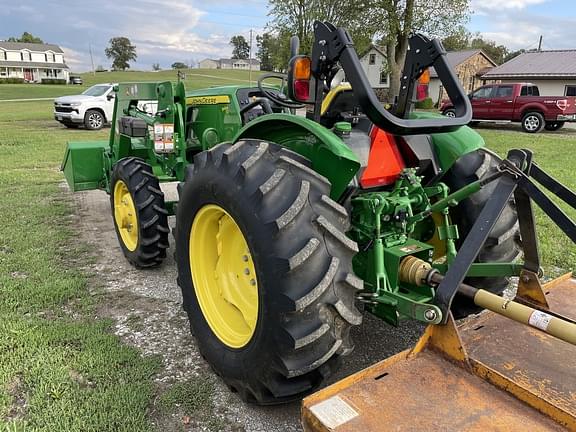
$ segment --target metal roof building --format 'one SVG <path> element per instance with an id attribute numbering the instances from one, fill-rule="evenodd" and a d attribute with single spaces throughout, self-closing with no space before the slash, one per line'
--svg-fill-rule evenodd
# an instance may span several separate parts
<path id="1" fill-rule="evenodd" d="M 576 96 L 576 50 L 549 50 L 541 51 L 526 52 L 495 68 L 482 75 L 482 80 L 505 82 L 519 82 L 526 81 L 531 82 L 539 86 L 541 95 L 561 95 Z"/>

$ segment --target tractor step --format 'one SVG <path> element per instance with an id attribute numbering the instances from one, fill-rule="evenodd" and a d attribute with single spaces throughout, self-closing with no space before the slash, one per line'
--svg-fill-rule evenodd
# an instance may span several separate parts
<path id="1" fill-rule="evenodd" d="M 576 347 L 539 331 L 490 312 L 486 312 L 463 322 L 457 329 L 451 320 L 447 326 L 430 326 L 414 349 L 405 351 L 357 373 L 310 396 L 303 401 L 302 418 L 305 431 L 370 431 L 393 430 L 403 431 L 442 430 L 448 431 L 523 430 L 539 431 L 576 430 L 576 369 L 573 364 L 576 354 Z M 572 319 L 576 318 L 576 280 L 567 275 L 542 286 L 551 310 Z"/>

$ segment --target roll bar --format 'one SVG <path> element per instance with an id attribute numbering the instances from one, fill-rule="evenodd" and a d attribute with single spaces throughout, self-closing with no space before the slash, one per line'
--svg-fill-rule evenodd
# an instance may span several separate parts
<path id="1" fill-rule="evenodd" d="M 431 40 L 420 34 L 412 36 L 409 41 L 409 48 L 402 76 L 400 93 L 394 114 L 386 110 L 376 96 L 363 69 L 350 36 L 345 29 L 336 27 L 327 22 L 315 21 L 314 26 L 315 39 L 312 51 L 312 72 L 319 87 L 329 75 L 334 65 L 339 62 L 363 111 L 374 124 L 384 130 L 397 135 L 407 135 L 449 132 L 469 123 L 472 117 L 472 107 L 467 96 L 446 59 L 446 52 L 439 40 Z M 402 118 L 408 115 L 415 82 L 430 65 L 435 68 L 442 83 L 454 105 L 456 117 L 452 118 L 423 119 L 413 120 Z M 316 104 L 322 102 L 317 100 Z"/>

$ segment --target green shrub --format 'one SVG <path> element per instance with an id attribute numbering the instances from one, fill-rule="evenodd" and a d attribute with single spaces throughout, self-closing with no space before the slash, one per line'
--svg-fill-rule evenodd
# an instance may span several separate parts
<path id="1" fill-rule="evenodd" d="M 61 85 L 63 85 L 67 84 L 67 81 L 64 79 L 44 78 L 41 79 L 41 84 Z"/>
<path id="2" fill-rule="evenodd" d="M 19 78 L 13 77 L 11 78 L 0 78 L 0 84 L 22 84 L 25 82 L 23 78 Z"/>
<path id="3" fill-rule="evenodd" d="M 432 109 L 434 106 L 433 100 L 429 97 L 417 102 L 416 103 L 416 108 L 419 109 Z"/>

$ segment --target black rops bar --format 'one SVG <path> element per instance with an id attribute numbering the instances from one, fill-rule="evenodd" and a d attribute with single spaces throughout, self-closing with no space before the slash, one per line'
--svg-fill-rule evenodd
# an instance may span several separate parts
<path id="1" fill-rule="evenodd" d="M 319 84 L 327 77 L 333 65 L 338 61 L 343 69 L 357 99 L 363 111 L 374 124 L 385 131 L 399 135 L 423 134 L 449 132 L 469 123 L 472 117 L 472 108 L 469 100 L 453 71 L 447 63 L 445 50 L 438 41 L 431 41 L 421 35 L 413 36 L 409 41 L 418 47 L 409 51 L 405 68 L 413 70 L 402 75 L 413 81 L 427 67 L 434 66 L 442 83 L 454 105 L 456 113 L 456 118 L 443 117 L 432 119 L 419 119 L 411 120 L 398 117 L 386 110 L 377 98 L 362 67 L 349 34 L 344 29 L 334 27 L 331 23 L 314 22 L 315 39 L 312 54 L 312 71 Z M 406 85 L 403 78 L 401 85 Z"/>

